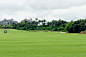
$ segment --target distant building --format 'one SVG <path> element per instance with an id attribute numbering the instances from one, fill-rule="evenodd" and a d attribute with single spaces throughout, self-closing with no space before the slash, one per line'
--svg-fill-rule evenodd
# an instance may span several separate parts
<path id="1" fill-rule="evenodd" d="M 13 21 L 14 23 L 18 23 L 19 22 L 15 21 L 12 19 L 6 20 L 8 19 L 3 19 L 5 20 L 0 21 L 0 25 L 9 25 L 7 24 L 12 25 Z"/>

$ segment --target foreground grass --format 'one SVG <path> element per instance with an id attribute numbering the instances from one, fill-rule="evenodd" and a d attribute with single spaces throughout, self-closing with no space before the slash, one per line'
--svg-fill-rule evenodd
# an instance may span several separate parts
<path id="1" fill-rule="evenodd" d="M 16 30 L 11 29 L 7 31 L 9 32 L 6 34 L 3 33 L 3 30 L 0 30 L 0 57 L 86 57 L 86 35 L 84 34 L 77 34 L 73 33 L 75 34 L 71 33 L 72 34 L 65 33 L 49 32 L 30 32 L 28 31 Z"/>

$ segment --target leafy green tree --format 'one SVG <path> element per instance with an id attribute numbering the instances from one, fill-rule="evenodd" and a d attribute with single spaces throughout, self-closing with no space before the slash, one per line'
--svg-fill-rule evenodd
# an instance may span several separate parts
<path id="1" fill-rule="evenodd" d="M 78 33 L 85 30 L 85 25 L 81 24 L 83 22 L 74 21 L 76 22 L 70 22 L 67 26 L 66 24 L 65 30 L 69 32 L 70 33 Z"/>
<path id="2" fill-rule="evenodd" d="M 7 24 L 9 25 L 9 21 Z"/>

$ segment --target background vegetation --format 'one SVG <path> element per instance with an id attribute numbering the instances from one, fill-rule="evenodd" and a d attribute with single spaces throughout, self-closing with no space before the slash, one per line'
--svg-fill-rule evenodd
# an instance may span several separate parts
<path id="1" fill-rule="evenodd" d="M 38 20 L 38 18 L 36 18 L 35 21 L 27 22 L 27 20 L 23 21 L 25 22 L 16 23 L 12 23 L 12 25 L 9 25 L 9 23 L 6 25 L 0 25 L 0 28 L 8 28 L 22 30 L 28 30 L 26 31 L 31 30 L 40 30 L 53 31 L 59 31 L 73 33 L 78 33 L 82 31 L 85 31 L 86 29 L 86 19 L 82 19 L 75 21 L 68 22 L 60 19 L 58 20 L 53 20 L 49 22 L 48 23 L 45 19 L 41 20 Z"/>

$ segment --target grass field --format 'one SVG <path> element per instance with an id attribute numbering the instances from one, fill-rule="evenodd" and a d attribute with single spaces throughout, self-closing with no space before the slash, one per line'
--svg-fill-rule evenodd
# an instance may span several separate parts
<path id="1" fill-rule="evenodd" d="M 49 32 L 32 32 L 19 30 L 9 29 L 7 31 L 9 32 L 6 34 L 5 35 L 4 30 L 0 30 L 0 57 L 86 57 L 86 34 L 82 34 L 70 33 L 71 34 L 67 33 L 63 33 Z"/>

